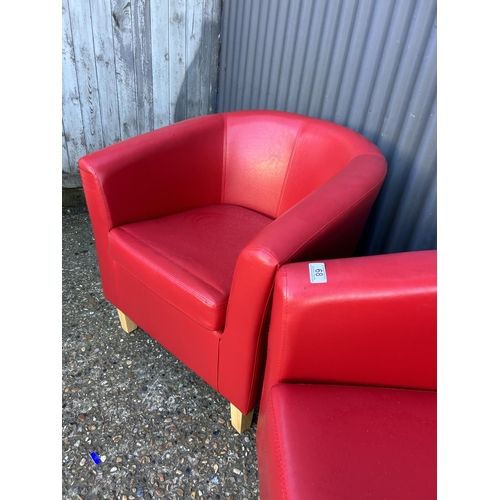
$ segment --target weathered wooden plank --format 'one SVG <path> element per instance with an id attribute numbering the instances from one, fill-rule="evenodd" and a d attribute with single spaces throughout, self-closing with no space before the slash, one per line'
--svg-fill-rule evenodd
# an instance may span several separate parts
<path id="1" fill-rule="evenodd" d="M 208 70 L 211 61 L 210 52 L 212 47 L 211 28 L 213 1 L 211 0 L 202 0 L 202 6 L 198 9 L 202 12 L 197 14 L 201 17 L 200 39 L 199 48 L 199 70 L 202 75 L 200 85 L 200 95 L 199 102 L 200 110 L 208 110 L 206 111 L 200 111 L 204 114 L 208 112 L 210 97 L 210 82 L 208 79 L 208 90 L 204 85 L 204 78 L 210 74 Z"/>
<path id="2" fill-rule="evenodd" d="M 206 7 L 206 11 L 210 17 L 209 23 L 210 31 L 210 46 L 205 47 L 204 59 L 208 60 L 206 74 L 210 76 L 208 85 L 209 91 L 209 105 L 207 109 L 210 114 L 216 112 L 217 102 L 218 85 L 221 44 L 221 38 L 222 8 L 223 0 L 209 0 L 210 7 Z M 204 82 L 204 94 L 206 94 L 206 85 Z"/>
<path id="3" fill-rule="evenodd" d="M 64 172 L 68 172 L 70 171 L 69 162 L 68 150 L 67 149 L 65 133 L 64 128 L 64 121 L 62 124 L 62 171 Z"/>
<path id="4" fill-rule="evenodd" d="M 183 88 L 183 84 L 187 68 L 186 63 L 186 39 L 185 35 L 186 25 L 186 0 L 170 0 L 169 21 L 169 73 L 170 77 L 169 100 L 169 118 L 171 123 L 185 119 L 187 114 L 186 101 L 186 92 L 182 92 Z"/>
<path id="5" fill-rule="evenodd" d="M 100 0 L 90 0 L 90 8 L 92 16 L 92 26 L 94 43 L 95 61 L 96 70 L 99 88 L 99 94 L 102 125 L 103 145 L 106 146 L 119 142 L 121 137 L 120 130 L 119 105 L 118 101 L 115 66 L 113 35 L 112 25 L 113 21 L 109 2 Z"/>
<path id="6" fill-rule="evenodd" d="M 67 0 L 63 0 L 62 5 L 62 103 L 63 140 L 66 148 L 66 159 L 64 158 L 65 152 L 63 147 L 63 158 L 62 169 L 64 174 L 77 174 L 77 160 L 86 153 L 86 147 L 84 130 L 80 106 L 80 99 L 78 87 L 74 53 L 73 48 L 73 38 L 71 28 L 71 23 Z"/>
<path id="7" fill-rule="evenodd" d="M 153 114 L 154 129 L 159 128 L 170 124 L 169 85 L 169 2 L 162 0 L 151 0 L 151 39 L 152 61 Z"/>
<path id="8" fill-rule="evenodd" d="M 135 70 L 133 29 L 133 25 L 131 4 L 129 0 L 111 0 L 111 9 L 115 55 L 117 89 L 119 106 L 121 140 L 135 136 L 138 132 L 137 119 L 137 104 Z"/>
<path id="9" fill-rule="evenodd" d="M 200 112 L 204 114 L 212 112 L 210 109 L 212 93 L 212 89 L 216 80 L 212 78 L 212 73 L 211 68 L 217 68 L 217 59 L 212 67 L 212 50 L 218 56 L 217 33 L 214 40 L 213 28 L 218 22 L 218 14 L 214 20 L 214 8 L 218 0 L 204 0 L 200 9 L 202 19 L 200 40 L 199 47 L 199 70 L 201 75 L 199 104 L 200 108 Z"/>
<path id="10" fill-rule="evenodd" d="M 68 0 L 68 4 L 72 30 L 75 63 L 80 99 L 80 103 L 84 129 L 87 153 L 103 148 L 102 129 L 95 60 L 90 8 L 88 1 L 74 0 Z"/>
<path id="11" fill-rule="evenodd" d="M 151 45 L 151 23 L 150 0 L 137 0 L 132 3 L 133 34 L 135 50 L 135 70 L 137 93 L 137 133 L 143 133 L 152 130 L 154 125 L 153 114 L 152 62 Z"/>
<path id="12" fill-rule="evenodd" d="M 221 0 L 138 0 L 134 2 L 127 0 L 63 0 L 63 169 L 66 181 L 73 174 L 72 186 L 78 179 L 77 160 L 86 153 L 150 130 L 164 126 L 179 120 L 213 111 L 215 105 Z"/>
<path id="13" fill-rule="evenodd" d="M 199 0 L 194 1 L 192 0 L 186 3 L 186 66 L 187 68 L 183 85 L 186 89 L 186 118 L 194 117 L 200 114 L 201 110 L 201 97 L 202 91 L 201 87 L 202 77 L 202 70 L 201 63 L 203 46 L 202 33 L 202 18 L 201 14 L 202 2 Z"/>

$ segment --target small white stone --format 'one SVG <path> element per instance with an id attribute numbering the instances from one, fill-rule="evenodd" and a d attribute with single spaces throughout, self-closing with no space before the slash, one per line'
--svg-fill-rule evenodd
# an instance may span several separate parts
<path id="1" fill-rule="evenodd" d="M 80 466 L 82 466 L 86 463 L 86 459 L 85 458 L 81 458 L 83 459 L 80 461 Z"/>
<path id="2" fill-rule="evenodd" d="M 102 462 L 105 462 L 106 458 L 106 457 L 104 454 L 101 458 L 100 456 Z"/>
<path id="3" fill-rule="evenodd" d="M 112 467 L 110 470 L 110 472 L 114 472 L 117 471 L 117 467 Z"/>

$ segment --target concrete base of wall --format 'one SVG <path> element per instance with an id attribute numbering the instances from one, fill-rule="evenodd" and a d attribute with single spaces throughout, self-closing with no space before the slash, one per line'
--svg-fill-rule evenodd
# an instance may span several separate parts
<path id="1" fill-rule="evenodd" d="M 83 191 L 83 188 L 62 188 L 62 207 L 80 207 L 86 206 L 86 203 Z"/>

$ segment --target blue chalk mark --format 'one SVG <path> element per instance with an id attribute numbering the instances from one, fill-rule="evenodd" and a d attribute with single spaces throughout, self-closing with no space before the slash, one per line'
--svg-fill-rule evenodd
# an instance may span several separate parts
<path id="1" fill-rule="evenodd" d="M 91 457 L 95 464 L 97 464 L 101 463 L 101 460 L 98 454 L 94 452 L 90 452 L 92 453 L 89 453 L 90 457 Z"/>

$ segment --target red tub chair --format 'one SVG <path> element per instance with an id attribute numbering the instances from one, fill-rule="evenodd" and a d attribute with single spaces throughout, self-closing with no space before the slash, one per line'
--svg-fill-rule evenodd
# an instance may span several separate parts
<path id="1" fill-rule="evenodd" d="M 266 371 L 257 427 L 257 447 L 261 500 L 361 499 L 420 500 L 437 498 L 437 477 L 436 473 L 437 323 L 436 250 L 324 261 L 327 283 L 311 283 L 308 263 L 292 263 L 284 266 L 277 272 L 270 329 Z"/>
<path id="2" fill-rule="evenodd" d="M 241 432 L 251 424 L 253 411 L 261 391 L 271 293 L 276 270 L 285 263 L 312 258 L 343 257 L 352 255 L 370 210 L 386 175 L 386 161 L 378 149 L 359 133 L 335 124 L 290 113 L 269 111 L 241 111 L 193 118 L 126 140 L 85 156 L 78 163 L 94 234 L 104 295 L 118 310 L 123 329 L 130 331 L 139 326 L 230 402 L 233 425 Z"/>

